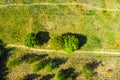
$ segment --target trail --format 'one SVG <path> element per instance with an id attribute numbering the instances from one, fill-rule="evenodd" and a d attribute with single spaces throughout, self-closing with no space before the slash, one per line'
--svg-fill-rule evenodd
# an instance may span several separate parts
<path id="1" fill-rule="evenodd" d="M 114 12 L 118 11 L 119 13 L 120 9 L 112 9 L 102 8 L 94 6 L 88 4 L 80 3 L 34 3 L 32 4 L 10 4 L 0 5 L 0 8 L 14 6 L 22 6 L 20 7 L 25 6 L 27 6 L 25 7 L 30 6 L 43 5 L 55 6 L 60 5 L 78 5 L 89 8 L 89 9 L 101 11 L 116 11 Z"/>
<path id="2" fill-rule="evenodd" d="M 59 52 L 66 53 L 63 51 L 58 51 L 47 49 L 39 49 L 33 48 L 29 48 L 25 46 L 21 45 L 7 44 L 8 47 L 14 47 L 18 48 L 27 49 L 34 51 L 43 52 Z M 75 51 L 75 53 L 89 53 L 102 54 L 110 54 L 117 55 L 115 54 L 120 55 L 120 52 L 113 52 L 99 51 Z"/>

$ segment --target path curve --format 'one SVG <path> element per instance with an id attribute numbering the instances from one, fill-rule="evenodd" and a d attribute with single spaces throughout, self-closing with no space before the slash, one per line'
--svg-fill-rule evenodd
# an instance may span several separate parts
<path id="1" fill-rule="evenodd" d="M 80 3 L 34 3 L 32 4 L 10 4 L 0 5 L 0 8 L 4 7 L 13 6 L 29 6 L 42 5 L 48 5 L 52 6 L 61 5 L 79 5 L 85 7 L 87 7 L 93 10 L 94 8 L 94 10 L 103 11 L 116 11 L 114 12 L 118 11 L 119 13 L 120 9 L 112 9 L 102 8 L 94 6 L 88 4 Z"/>
<path id="2" fill-rule="evenodd" d="M 46 52 L 56 52 L 55 50 L 45 49 L 39 49 L 33 48 L 29 48 L 23 45 L 19 45 L 11 44 L 7 44 L 8 47 L 14 47 L 18 48 L 29 49 L 33 51 Z M 114 54 L 112 55 L 116 54 L 120 55 L 120 52 L 112 52 L 98 51 L 75 51 L 75 53 L 89 53 L 102 54 Z M 64 51 L 57 51 L 58 52 L 66 53 Z"/>

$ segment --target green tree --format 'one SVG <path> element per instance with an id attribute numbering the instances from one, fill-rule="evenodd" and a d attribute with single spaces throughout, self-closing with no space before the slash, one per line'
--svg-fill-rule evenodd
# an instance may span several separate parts
<path id="1" fill-rule="evenodd" d="M 64 47 L 64 41 L 62 37 L 60 36 L 55 36 L 51 38 L 50 42 L 50 46 L 55 50 L 62 50 Z"/>
<path id="2" fill-rule="evenodd" d="M 77 39 L 74 35 L 65 35 L 64 37 L 63 35 L 64 43 L 64 49 L 65 51 L 70 53 L 78 49 L 79 43 L 78 37 Z"/>
<path id="3" fill-rule="evenodd" d="M 30 33 L 25 37 L 25 41 L 24 44 L 28 47 L 35 47 L 37 44 L 36 37 L 34 33 Z"/>
<path id="4" fill-rule="evenodd" d="M 84 65 L 82 68 L 82 72 L 84 75 L 86 80 L 90 80 L 91 76 L 93 75 L 93 71 L 91 67 L 87 65 Z"/>

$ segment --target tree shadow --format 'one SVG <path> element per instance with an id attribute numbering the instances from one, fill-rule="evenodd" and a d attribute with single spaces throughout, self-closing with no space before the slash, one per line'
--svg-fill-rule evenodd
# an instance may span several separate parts
<path id="1" fill-rule="evenodd" d="M 93 70 L 99 66 L 102 62 L 103 61 L 93 61 L 91 62 L 84 64 L 88 66 Z"/>
<path id="2" fill-rule="evenodd" d="M 87 41 L 87 36 L 83 35 L 83 34 L 71 33 L 70 32 L 68 33 L 62 34 L 62 36 L 72 35 L 76 37 L 77 39 L 78 37 L 79 43 L 78 49 L 80 49 L 83 45 L 84 47 L 84 43 L 85 45 Z"/>
<path id="3" fill-rule="evenodd" d="M 39 80 L 49 80 L 53 78 L 54 76 L 54 74 L 48 74 L 44 76 Z"/>
<path id="4" fill-rule="evenodd" d="M 51 66 L 49 63 L 53 63 L 55 65 L 52 65 L 52 70 L 53 69 L 57 68 L 62 64 L 63 64 L 68 60 L 64 58 L 52 58 L 48 57 L 50 58 L 45 58 L 45 59 L 40 61 L 41 65 L 41 68 L 39 69 L 42 69 L 46 67 L 48 65 L 50 65 Z"/>
<path id="5" fill-rule="evenodd" d="M 41 55 L 33 53 L 29 53 L 25 54 L 24 57 L 23 55 L 21 59 L 22 63 L 23 61 L 27 62 L 31 61 L 31 63 L 35 61 L 38 61 L 43 59 L 49 55 L 47 54 L 41 54 Z"/>
<path id="6" fill-rule="evenodd" d="M 36 34 L 36 38 L 39 45 L 43 45 L 43 44 L 48 42 L 50 38 L 49 33 L 50 32 L 40 31 Z"/>
<path id="7" fill-rule="evenodd" d="M 51 62 L 55 63 L 54 69 L 55 68 L 59 67 L 59 65 L 63 64 L 68 60 L 64 58 L 56 58 L 58 57 L 51 59 Z"/>
<path id="8" fill-rule="evenodd" d="M 1 40 L 0 41 L 0 79 L 2 80 L 6 80 L 7 79 L 6 76 L 8 73 L 8 68 L 6 66 L 7 61 L 9 57 L 11 54 L 9 52 L 15 48 L 5 48 L 6 44 Z"/>
<path id="9" fill-rule="evenodd" d="M 57 58 L 49 58 L 46 60 L 46 64 L 49 63 L 54 63 L 54 64 L 53 68 L 57 68 L 62 64 L 63 64 L 68 60 L 64 58 L 60 58 L 56 57 Z"/>
<path id="10" fill-rule="evenodd" d="M 34 80 L 36 78 L 42 76 L 38 74 L 29 74 L 25 76 L 24 75 L 24 80 Z"/>
<path id="11" fill-rule="evenodd" d="M 74 68 L 70 67 L 66 69 L 61 69 L 60 72 L 62 72 L 64 75 L 65 79 L 66 79 L 70 77 L 73 79 L 71 80 L 75 80 L 78 75 L 78 73 L 76 73 Z"/>

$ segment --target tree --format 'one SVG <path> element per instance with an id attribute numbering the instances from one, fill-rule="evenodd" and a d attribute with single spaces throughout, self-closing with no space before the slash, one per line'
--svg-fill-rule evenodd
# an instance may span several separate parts
<path id="1" fill-rule="evenodd" d="M 34 33 L 30 33 L 25 37 L 25 41 L 24 44 L 28 47 L 35 47 L 37 44 L 36 37 Z"/>
<path id="2" fill-rule="evenodd" d="M 50 45 L 53 49 L 58 50 L 62 50 L 64 47 L 64 41 L 62 37 L 60 36 L 55 36 L 53 37 L 52 37 L 50 41 Z"/>
<path id="3" fill-rule="evenodd" d="M 76 35 L 65 35 L 64 37 L 63 35 L 64 43 L 64 50 L 69 53 L 70 53 L 78 49 L 79 43 L 78 37 L 77 39 L 75 36 Z"/>
<path id="4" fill-rule="evenodd" d="M 62 34 L 64 35 L 52 37 L 50 41 L 50 44 L 53 49 L 58 50 L 63 50 L 69 53 L 70 53 L 78 49 L 79 47 L 79 40 L 75 35 L 71 34 Z"/>

